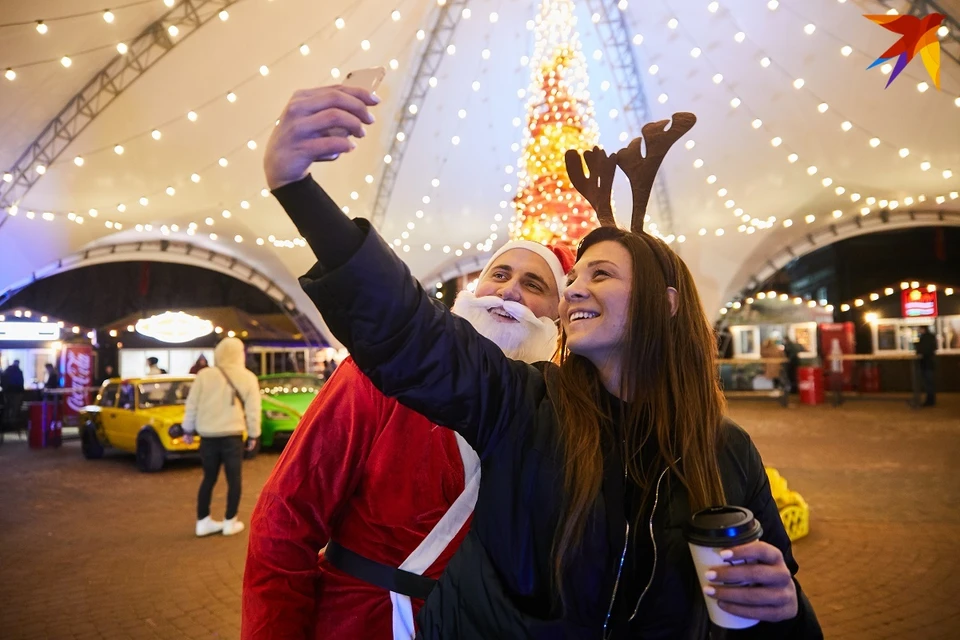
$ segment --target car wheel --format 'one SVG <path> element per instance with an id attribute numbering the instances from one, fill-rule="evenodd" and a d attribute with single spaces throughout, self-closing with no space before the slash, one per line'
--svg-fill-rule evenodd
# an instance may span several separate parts
<path id="1" fill-rule="evenodd" d="M 253 450 L 247 450 L 245 446 L 244 451 L 244 459 L 252 459 L 256 457 L 261 450 L 261 446 L 262 444 L 260 439 L 257 439 L 256 444 Z"/>
<path id="2" fill-rule="evenodd" d="M 96 428 L 93 423 L 88 422 L 81 429 L 81 447 L 83 455 L 87 459 L 100 459 L 104 454 L 104 446 L 100 443 L 96 433 Z"/>
<path id="3" fill-rule="evenodd" d="M 136 450 L 136 458 L 137 466 L 141 472 L 154 472 L 158 471 L 163 467 L 165 459 L 165 452 L 159 439 L 152 430 L 147 429 L 138 434 Z"/>

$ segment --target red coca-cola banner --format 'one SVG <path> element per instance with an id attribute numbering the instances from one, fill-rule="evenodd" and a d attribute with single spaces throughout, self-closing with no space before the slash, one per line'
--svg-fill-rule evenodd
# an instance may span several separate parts
<path id="1" fill-rule="evenodd" d="M 61 364 L 60 368 L 63 375 L 63 384 L 65 389 L 71 389 L 75 391 L 68 395 L 63 405 L 64 416 L 77 416 L 84 406 L 89 404 L 89 394 L 85 389 L 93 385 L 93 354 L 91 345 L 75 344 L 64 344 L 61 353 Z"/>

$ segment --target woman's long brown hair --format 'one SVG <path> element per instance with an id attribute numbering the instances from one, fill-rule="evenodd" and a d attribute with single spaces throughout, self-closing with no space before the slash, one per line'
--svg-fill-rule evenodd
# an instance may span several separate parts
<path id="1" fill-rule="evenodd" d="M 686 489 L 692 510 L 725 503 L 716 454 L 725 404 L 717 378 L 715 336 L 704 312 L 692 276 L 683 261 L 660 239 L 612 227 L 600 227 L 584 238 L 578 259 L 588 247 L 604 241 L 618 241 L 632 257 L 632 283 L 627 328 L 621 351 L 623 356 L 620 398 L 629 400 L 618 419 L 621 428 L 611 441 L 619 443 L 628 476 L 642 489 L 646 505 L 662 470 L 667 467 Z M 561 337 L 560 387 L 554 400 L 560 420 L 559 454 L 564 470 L 564 502 L 554 541 L 554 580 L 561 587 L 563 571 L 582 541 L 587 521 L 600 491 L 603 477 L 601 430 L 611 428 L 613 421 L 596 366 L 582 356 L 567 354 L 565 335 Z M 658 444 L 657 463 L 650 468 L 641 468 L 638 454 L 646 439 L 653 436 Z M 674 287 L 678 293 L 677 311 L 673 317 L 666 287 Z"/>

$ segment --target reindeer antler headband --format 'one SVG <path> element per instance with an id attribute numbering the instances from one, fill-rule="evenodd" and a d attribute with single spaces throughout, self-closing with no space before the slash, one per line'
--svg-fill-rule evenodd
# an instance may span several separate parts
<path id="1" fill-rule="evenodd" d="M 643 229 L 647 206 L 656 174 L 666 154 L 675 142 L 689 131 L 696 124 L 696 117 L 693 113 L 680 112 L 673 114 L 672 120 L 663 120 L 643 125 L 641 137 L 636 138 L 625 148 L 611 155 L 597 147 L 583 153 L 583 160 L 578 150 L 568 150 L 564 156 L 568 175 L 573 185 L 594 208 L 601 226 L 616 226 L 611 203 L 611 193 L 614 175 L 618 166 L 629 178 L 633 199 L 633 209 L 631 221 L 631 231 L 640 235 L 646 235 Z M 583 166 L 584 160 L 589 171 L 589 178 L 584 173 Z M 642 153 L 645 145 L 646 156 Z"/>

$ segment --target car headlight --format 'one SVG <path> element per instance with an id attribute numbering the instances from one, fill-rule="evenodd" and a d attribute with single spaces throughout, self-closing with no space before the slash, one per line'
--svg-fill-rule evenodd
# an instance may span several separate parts
<path id="1" fill-rule="evenodd" d="M 271 410 L 266 410 L 265 415 L 269 420 L 287 420 L 292 418 L 291 414 L 278 410 Z"/>
<path id="2" fill-rule="evenodd" d="M 177 423 L 168 428 L 168 433 L 169 437 L 174 438 L 178 438 L 183 437 L 184 433 L 181 423 Z"/>

